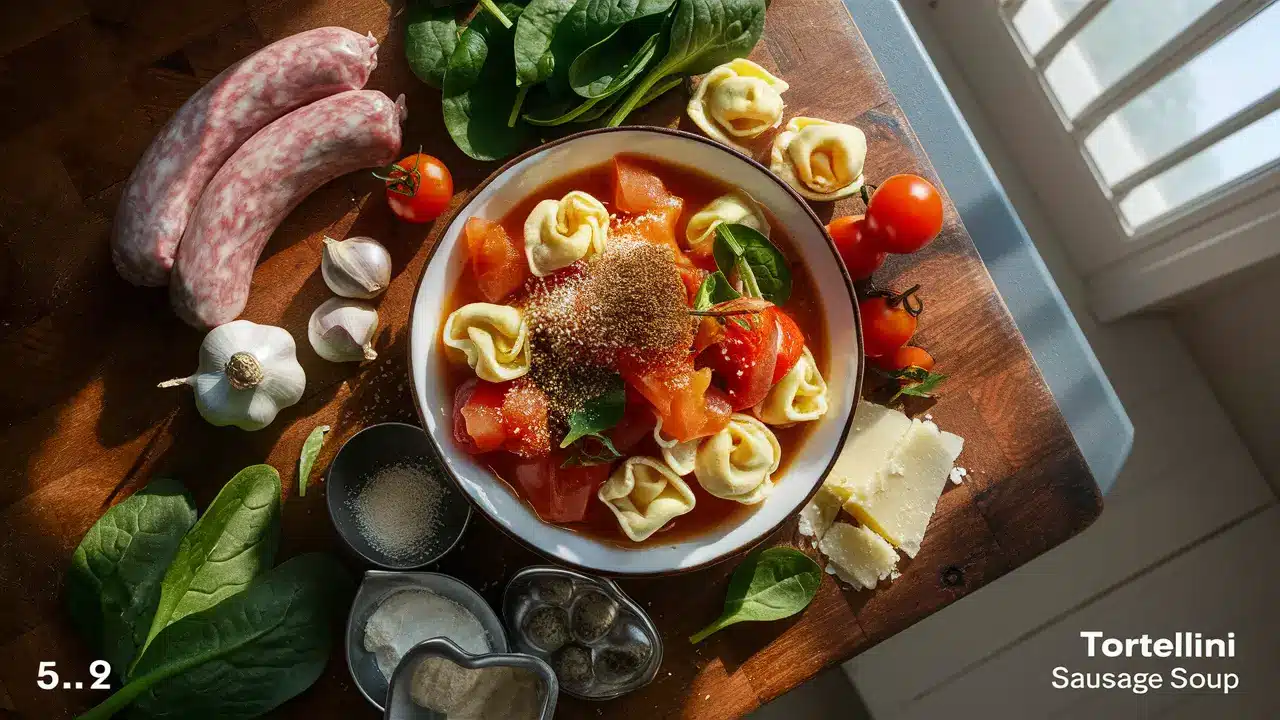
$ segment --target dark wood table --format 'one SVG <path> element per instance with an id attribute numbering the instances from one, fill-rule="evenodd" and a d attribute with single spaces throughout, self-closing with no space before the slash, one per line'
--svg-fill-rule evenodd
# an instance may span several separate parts
<path id="1" fill-rule="evenodd" d="M 281 470 L 286 486 L 282 556 L 313 549 L 340 550 L 319 492 L 295 498 L 295 458 L 307 432 L 321 422 L 335 426 L 319 462 L 323 467 L 343 440 L 370 423 L 415 419 L 406 364 L 408 306 L 436 229 L 398 224 L 388 213 L 376 180 L 360 173 L 327 185 L 288 218 L 263 255 L 244 318 L 282 326 L 303 339 L 309 311 L 328 295 L 317 268 L 322 235 L 368 234 L 383 239 L 393 254 L 397 279 L 381 301 L 380 359 L 364 367 L 331 364 L 300 348 L 309 383 L 304 400 L 257 434 L 208 426 L 197 416 L 189 392 L 156 390 L 155 382 L 191 372 L 201 335 L 173 318 L 164 292 L 131 287 L 114 273 L 106 241 L 123 182 L 154 134 L 191 93 L 233 61 L 281 36 L 327 24 L 372 31 L 385 42 L 370 87 L 409 95 L 406 147 L 422 144 L 452 167 L 460 200 L 495 167 L 466 160 L 443 131 L 438 93 L 416 82 L 402 59 L 399 25 L 384 0 L 54 0 L 34 4 L 8 3 L 0 13 L 0 84 L 9 107 L 0 116 L 0 408 L 0 708 L 28 718 L 67 718 L 102 698 L 92 691 L 41 691 L 34 681 L 41 660 L 84 671 L 93 658 L 72 631 L 62 606 L 61 584 L 69 558 L 82 535 L 106 507 L 159 473 L 183 479 L 203 507 L 236 469 L 265 460 Z M 815 602 L 799 617 L 773 623 L 735 626 L 692 648 L 684 638 L 718 614 L 732 563 L 676 578 L 623 582 L 665 633 L 666 657 L 658 679 L 644 690 L 602 705 L 561 698 L 559 717 L 739 717 L 1047 551 L 1085 528 L 1101 511 L 1101 498 L 1078 448 L 950 202 L 943 235 L 920 255 L 893 259 L 873 280 L 898 289 L 920 281 L 929 306 L 916 340 L 932 351 L 951 378 L 928 411 L 942 427 L 965 436 L 966 483 L 944 492 L 918 557 L 901 563 L 902 577 L 874 592 L 851 592 L 826 579 Z M 869 136 L 868 178 L 910 171 L 933 177 L 931 167 L 840 0 L 774 0 L 765 36 L 752 57 L 789 80 L 788 112 L 854 122 Z M 512 573 L 538 560 L 481 520 L 439 569 L 465 579 L 495 603 Z M 340 718 L 376 716 L 354 689 L 337 648 L 325 677 L 275 716 Z M 651 124 L 680 125 L 684 96 L 678 90 L 633 120 Z M 815 207 L 824 219 L 860 210 L 859 200 Z M 793 522 L 770 542 L 795 542 Z"/>

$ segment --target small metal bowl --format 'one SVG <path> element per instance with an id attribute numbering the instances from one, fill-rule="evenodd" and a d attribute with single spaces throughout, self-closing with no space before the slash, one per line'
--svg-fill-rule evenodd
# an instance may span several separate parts
<path id="1" fill-rule="evenodd" d="M 410 686 L 418 661 L 428 657 L 442 657 L 464 668 L 471 669 L 494 667 L 513 667 L 528 670 L 538 678 L 541 704 L 538 720 L 553 720 L 558 692 L 558 683 L 555 673 L 547 663 L 536 657 L 525 654 L 495 653 L 476 655 L 469 654 L 447 639 L 436 638 L 419 643 L 405 655 L 393 674 L 388 697 L 384 720 L 445 720 L 445 715 L 418 706 L 412 699 Z"/>
<path id="2" fill-rule="evenodd" d="M 436 573 L 414 572 L 392 572 L 371 570 L 366 572 L 353 602 L 348 616 L 345 645 L 348 668 L 357 687 L 367 700 L 380 711 L 384 710 L 388 692 L 388 682 L 378 667 L 374 655 L 364 649 L 365 627 L 377 607 L 391 595 L 399 591 L 410 589 L 426 590 L 456 602 L 474 615 L 487 633 L 492 653 L 506 653 L 509 649 L 508 640 L 498 615 L 476 591 L 456 578 Z"/>
<path id="3" fill-rule="evenodd" d="M 333 525 L 350 550 L 373 565 L 392 570 L 413 570 L 435 562 L 452 549 L 463 535 L 471 514 L 471 504 L 458 491 L 439 464 L 426 433 L 419 426 L 402 423 L 382 423 L 365 428 L 346 441 L 329 466 L 326 485 L 327 505 Z M 377 549 L 360 530 L 355 516 L 354 505 L 365 484 L 383 468 L 401 463 L 422 466 L 439 485 L 443 494 L 439 508 L 439 524 L 426 543 L 408 557 L 394 558 Z"/>

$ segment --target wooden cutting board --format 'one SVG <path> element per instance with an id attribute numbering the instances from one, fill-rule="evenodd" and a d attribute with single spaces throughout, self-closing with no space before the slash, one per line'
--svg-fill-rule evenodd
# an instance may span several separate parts
<path id="1" fill-rule="evenodd" d="M 107 239 L 123 182 L 154 134 L 191 93 L 233 61 L 281 36 L 327 24 L 371 31 L 384 42 L 370 87 L 408 96 L 406 151 L 420 144 L 451 166 L 461 197 L 496 167 L 467 160 L 450 144 L 441 123 L 439 93 L 416 82 L 402 59 L 400 25 L 384 0 L 53 0 L 0 8 L 0 86 L 10 106 L 0 117 L 0 408 L 0 708 L 28 718 L 67 718 L 102 699 L 101 691 L 39 691 L 35 681 L 40 661 L 56 662 L 65 678 L 88 680 L 89 652 L 70 629 L 60 594 L 71 551 L 105 508 L 159 473 L 181 478 L 204 507 L 235 470 L 266 460 L 282 470 L 286 491 L 282 556 L 315 549 L 340 551 L 319 491 L 295 498 L 296 457 L 305 436 L 318 423 L 334 425 L 319 466 L 359 428 L 386 420 L 416 421 L 407 380 L 407 311 L 434 229 L 400 224 L 389 215 L 378 182 L 363 172 L 325 186 L 288 218 L 263 255 L 244 318 L 285 327 L 302 339 L 310 311 L 328 296 L 317 267 L 322 236 L 371 235 L 388 244 L 397 278 L 379 305 L 384 327 L 376 361 L 363 367 L 325 363 L 304 347 L 298 352 L 309 379 L 305 399 L 257 434 L 211 427 L 199 419 L 187 390 L 155 390 L 155 382 L 191 372 L 201 335 L 172 317 L 165 292 L 131 287 L 114 274 Z M 943 494 L 919 557 L 901 564 L 902 578 L 874 592 L 849 592 L 827 578 L 813 604 L 797 619 L 733 627 L 692 648 L 684 638 L 718 614 L 733 562 L 682 577 L 622 583 L 665 632 L 665 661 L 656 681 L 641 691 L 601 705 L 561 698 L 558 717 L 735 718 L 895 633 L 1068 539 L 1100 513 L 1100 497 L 1078 448 L 950 202 L 943 235 L 921 254 L 891 260 L 873 279 L 882 287 L 923 283 L 927 307 L 916 342 L 931 350 L 950 379 L 929 412 L 942 427 L 965 437 L 966 483 Z M 935 175 L 843 4 L 836 0 L 774 0 L 765 37 L 752 56 L 789 81 L 788 112 L 856 123 L 868 136 L 867 176 L 874 181 L 905 171 Z M 496 604 L 507 577 L 537 560 L 480 519 L 440 569 L 465 579 Z M 275 715 L 290 718 L 373 718 L 336 649 L 323 679 Z M 652 124 L 679 125 L 685 96 L 679 89 L 632 120 Z M 814 207 L 824 219 L 861 210 L 858 200 Z M 794 541 L 794 522 L 770 542 Z"/>

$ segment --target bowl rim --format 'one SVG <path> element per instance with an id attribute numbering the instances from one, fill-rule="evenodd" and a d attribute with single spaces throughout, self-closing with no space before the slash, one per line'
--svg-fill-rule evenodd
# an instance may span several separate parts
<path id="1" fill-rule="evenodd" d="M 531 148 L 508 160 L 478 183 L 454 209 L 437 219 L 433 230 L 438 232 L 419 273 L 409 307 L 409 351 L 404 359 L 408 366 L 409 385 L 419 422 L 448 477 L 467 500 L 488 522 L 521 546 L 541 557 L 583 573 L 612 577 L 645 578 L 669 577 L 699 571 L 748 553 L 774 536 L 782 526 L 795 518 L 795 514 L 811 501 L 832 471 L 851 432 L 864 382 L 866 359 L 863 349 L 863 329 L 854 284 L 826 227 L 805 198 L 763 164 L 746 154 L 700 135 L 673 128 L 657 126 L 625 126 L 594 128 L 554 139 Z M 444 234 L 460 214 L 469 208 L 475 197 L 498 178 L 533 154 L 586 137 L 617 132 L 646 132 L 671 136 L 710 146 L 745 162 L 760 172 L 794 199 L 819 229 L 838 267 L 852 309 L 856 347 L 856 375 L 851 409 L 840 432 L 838 447 L 796 510 L 739 547 L 692 566 L 650 571 L 602 570 L 549 554 L 508 527 L 473 500 L 444 458 L 445 452 L 435 435 L 428 430 L 413 370 L 415 352 L 412 328 L 413 317 L 426 273 L 437 256 Z"/>
<path id="2" fill-rule="evenodd" d="M 419 412 L 420 424 L 395 421 L 382 422 L 364 427 L 345 440 L 335 453 L 324 473 L 324 480 L 327 512 L 332 526 L 346 548 L 364 561 L 381 571 L 390 572 L 413 572 L 418 571 L 441 560 L 456 548 L 463 538 L 475 512 L 475 505 L 444 463 L 439 449 L 427 430 Z M 339 502 L 330 491 L 333 469 L 342 452 L 361 434 L 386 426 L 401 426 L 417 430 L 428 438 L 428 447 L 453 489 L 466 503 L 466 513 L 455 535 L 443 550 L 421 563 L 412 565 L 390 565 L 364 552 L 348 539 L 335 514 L 335 503 Z"/>

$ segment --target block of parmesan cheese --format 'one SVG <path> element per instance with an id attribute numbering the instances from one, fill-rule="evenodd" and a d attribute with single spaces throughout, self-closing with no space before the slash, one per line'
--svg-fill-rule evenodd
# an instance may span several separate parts
<path id="1" fill-rule="evenodd" d="M 875 490 L 883 478 L 882 471 L 911 427 L 911 419 L 900 412 L 861 400 L 855 414 L 853 427 L 843 449 L 826 481 L 826 485 L 845 503 L 856 490 L 865 493 Z"/>
<path id="2" fill-rule="evenodd" d="M 798 529 L 801 534 L 811 537 L 815 545 L 820 541 L 834 522 L 842 504 L 842 499 L 834 493 L 824 484 L 806 506 L 800 512 L 798 524 Z"/>
<path id="3" fill-rule="evenodd" d="M 851 585 L 873 590 L 880 581 L 898 578 L 896 567 L 899 555 L 885 540 L 868 528 L 841 522 L 831 527 L 820 542 L 819 549 L 828 559 L 830 572 Z"/>
<path id="4" fill-rule="evenodd" d="M 954 463 L 963 448 L 963 439 L 956 435 L 942 431 L 932 422 L 912 420 L 909 429 L 882 469 L 880 477 L 871 482 L 862 482 L 853 486 L 844 507 L 852 515 L 911 557 L 917 554 L 926 529 Z"/>

